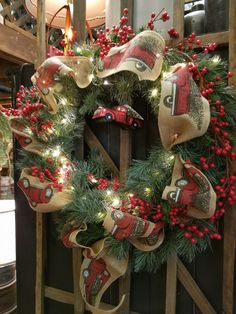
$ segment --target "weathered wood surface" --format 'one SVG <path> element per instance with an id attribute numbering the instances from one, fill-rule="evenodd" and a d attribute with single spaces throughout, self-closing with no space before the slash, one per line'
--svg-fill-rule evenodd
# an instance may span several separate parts
<path id="1" fill-rule="evenodd" d="M 25 36 L 21 33 L 18 32 L 13 29 L 1 24 L 0 25 L 0 57 L 13 62 L 17 64 L 25 63 L 35 63 L 36 56 L 36 52 L 37 50 L 35 41 Z"/>

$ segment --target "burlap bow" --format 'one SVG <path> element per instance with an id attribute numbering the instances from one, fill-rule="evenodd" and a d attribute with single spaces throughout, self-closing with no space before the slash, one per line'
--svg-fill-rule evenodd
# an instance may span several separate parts
<path id="1" fill-rule="evenodd" d="M 173 145 L 184 142 L 197 137 L 201 136 L 206 132 L 210 122 L 210 110 L 208 101 L 202 96 L 186 65 L 178 64 L 173 66 L 165 79 L 161 83 L 161 95 L 158 119 L 158 126 L 162 143 L 165 149 L 169 150 Z"/>
<path id="2" fill-rule="evenodd" d="M 122 304 L 125 296 L 122 297 L 120 303 L 111 310 L 107 311 L 100 308 L 99 307 L 102 296 L 109 286 L 117 279 L 126 273 L 128 265 L 128 257 L 120 260 L 107 254 L 106 238 L 98 241 L 90 247 L 86 247 L 79 243 L 79 233 L 87 230 L 87 226 L 83 223 L 80 227 L 71 229 L 71 231 L 65 235 L 63 241 L 66 246 L 71 247 L 80 247 L 84 249 L 84 258 L 81 269 L 80 286 L 84 300 L 90 310 L 94 313 L 99 313 L 103 314 L 115 313 Z M 164 234 L 163 223 L 154 223 L 115 209 L 107 209 L 107 214 L 104 220 L 103 226 L 110 234 L 112 236 L 118 240 L 128 239 L 137 249 L 144 251 L 150 251 L 155 249 L 160 246 L 164 238 Z"/>
<path id="3" fill-rule="evenodd" d="M 147 30 L 140 33 L 127 43 L 119 47 L 115 47 L 110 50 L 108 54 L 103 60 L 101 64 L 98 68 L 97 75 L 102 78 L 112 75 L 121 71 L 130 71 L 138 75 L 139 80 L 149 80 L 154 81 L 158 78 L 160 74 L 162 69 L 163 57 L 165 46 L 165 41 L 161 35 L 154 31 Z"/>
<path id="4" fill-rule="evenodd" d="M 176 156 L 175 163 L 172 176 L 171 184 L 164 189 L 163 193 L 162 198 L 167 200 L 175 206 L 187 206 L 187 215 L 200 219 L 205 219 L 210 217 L 214 214 L 216 206 L 216 195 L 209 181 L 203 173 L 198 169 L 192 165 L 185 162 L 180 156 Z"/>
<path id="5" fill-rule="evenodd" d="M 55 114 L 58 109 L 58 105 L 56 100 L 54 96 L 55 92 L 60 92 L 62 89 L 62 85 L 60 81 L 60 76 L 66 75 L 67 76 L 73 78 L 79 88 L 85 88 L 90 84 L 92 80 L 93 64 L 90 58 L 79 56 L 58 56 L 46 59 L 38 69 L 31 79 L 34 85 L 37 86 L 41 93 L 42 98 L 47 102 L 49 111 L 50 113 Z"/>

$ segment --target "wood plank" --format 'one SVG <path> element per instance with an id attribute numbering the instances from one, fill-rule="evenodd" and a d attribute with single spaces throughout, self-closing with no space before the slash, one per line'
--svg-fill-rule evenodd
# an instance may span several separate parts
<path id="1" fill-rule="evenodd" d="M 43 314 L 44 312 L 44 254 L 45 250 L 44 219 L 43 214 L 37 212 L 36 215 L 36 271 L 35 298 L 35 314 Z"/>
<path id="2" fill-rule="evenodd" d="M 185 0 L 174 0 L 173 3 L 173 13 L 174 11 L 173 18 L 173 26 L 179 33 L 179 37 L 176 39 L 172 41 L 175 42 L 183 41 L 184 37 L 184 6 Z"/>
<path id="3" fill-rule="evenodd" d="M 45 15 L 45 0 L 39 1 L 41 0 L 37 0 L 37 52 L 36 67 L 39 67 L 46 57 L 46 34 Z"/>
<path id="4" fill-rule="evenodd" d="M 86 0 L 74 0 L 73 5 L 74 5 L 73 9 L 74 11 L 73 17 L 73 21 L 74 27 L 76 31 L 76 41 L 77 43 L 81 43 L 85 41 L 86 33 Z"/>
<path id="5" fill-rule="evenodd" d="M 0 24 L 0 56 L 17 64 L 26 62 L 29 63 L 34 63 L 36 58 L 36 52 L 37 50 L 35 41 L 27 37 L 4 25 Z"/>
<path id="6" fill-rule="evenodd" d="M 202 44 L 212 43 L 214 42 L 218 44 L 219 45 L 224 45 L 228 44 L 229 40 L 229 31 L 223 31 L 225 32 L 211 33 L 210 33 L 202 35 L 197 36 L 196 38 L 201 40 Z"/>
<path id="7" fill-rule="evenodd" d="M 177 260 L 177 270 L 178 278 L 182 284 L 202 313 L 212 314 L 216 314 L 216 312 L 196 283 L 182 262 L 178 259 Z"/>
<path id="8" fill-rule="evenodd" d="M 65 291 L 63 290 L 48 286 L 45 285 L 44 288 L 44 293 L 45 297 L 46 297 L 53 300 L 64 303 L 69 304 L 74 304 L 74 294 L 70 292 Z"/>
<path id="9" fill-rule="evenodd" d="M 235 206 L 227 211 L 224 218 L 224 231 L 223 264 L 223 296 L 222 305 L 224 313 L 233 314 L 233 303 L 235 294 L 234 291 L 234 272 L 235 258 L 236 240 L 235 242 L 236 236 L 236 227 L 235 223 L 236 219 L 236 210 Z"/>
<path id="10" fill-rule="evenodd" d="M 85 307 L 79 283 L 82 261 L 82 249 L 78 248 L 74 248 L 72 257 L 73 263 L 73 281 L 74 303 L 74 314 L 84 314 L 84 307 Z M 85 40 L 86 32 L 86 27 L 85 29 L 86 21 L 86 0 L 73 0 L 73 21 L 74 29 L 76 32 L 76 37 L 75 39 L 77 43 L 81 43 Z M 76 141 L 76 156 L 78 160 L 83 160 L 84 156 L 84 136 Z"/>
<path id="11" fill-rule="evenodd" d="M 128 25 L 133 26 L 133 13 L 134 1 L 132 0 L 120 0 L 120 10 L 121 8 L 120 16 L 123 16 L 123 9 L 126 8 L 128 9 L 128 21 L 129 19 Z"/>
<path id="12" fill-rule="evenodd" d="M 88 125 L 86 125 L 84 134 L 85 140 L 88 145 L 90 149 L 98 149 L 98 150 L 101 154 L 104 160 L 104 161 L 111 170 L 114 177 L 118 178 L 119 176 L 119 171 L 117 167 L 109 155 L 104 148 L 91 129 Z"/>
<path id="13" fill-rule="evenodd" d="M 235 0 L 230 0 L 229 5 L 229 61 L 230 69 L 234 74 L 234 75 L 231 79 L 230 77 L 229 83 L 235 86 L 236 87 L 236 42 L 236 4 Z"/>
<path id="14" fill-rule="evenodd" d="M 120 179 L 123 180 L 126 178 L 126 172 L 129 166 L 131 159 L 131 132 L 128 130 L 121 129 L 120 132 Z"/>
<path id="15" fill-rule="evenodd" d="M 68 304 L 74 304 L 74 294 L 70 292 L 55 288 L 49 286 L 45 286 L 45 296 L 50 299 L 60 302 Z M 102 302 L 101 303 L 101 308 L 108 310 L 113 308 L 113 306 L 109 304 Z M 140 314 L 137 312 L 131 311 L 130 314 Z M 86 310 L 89 310 L 87 307 Z"/>
<path id="16" fill-rule="evenodd" d="M 233 305 L 235 293 L 234 280 L 235 253 L 236 245 L 236 227 L 235 223 L 236 219 L 236 209 L 234 205 L 233 208 L 229 209 L 225 214 L 224 221 L 224 241 L 223 254 L 224 252 L 223 261 L 223 296 L 222 305 L 224 313 L 231 314 L 233 313 Z M 229 64 L 230 70 L 234 73 L 233 77 L 229 79 L 229 84 L 236 86 L 236 35 L 236 5 L 235 0 L 230 0 L 229 3 Z M 234 174 L 236 170 L 236 163 L 232 161 L 231 166 L 231 170 Z M 234 149 L 235 152 L 235 146 Z"/>
<path id="17" fill-rule="evenodd" d="M 166 284 L 166 293 L 165 312 L 167 314 L 175 314 L 176 312 L 176 299 L 177 279 L 177 254 L 175 253 L 169 257 L 167 261 L 167 265 Z"/>
<path id="18" fill-rule="evenodd" d="M 44 215 L 44 214 L 36 212 L 36 275 L 35 298 L 35 314 L 44 314 L 44 259 L 45 245 L 46 247 L 45 240 Z M 45 36 L 45 0 L 37 0 L 37 15 L 38 19 L 37 24 L 37 31 L 38 35 L 37 40 L 37 62 L 36 66 L 39 66 L 44 60 L 46 55 Z"/>
<path id="19" fill-rule="evenodd" d="M 7 20 L 4 20 L 4 25 L 18 32 L 19 33 L 20 33 L 26 37 L 27 37 L 32 40 L 36 42 L 37 41 L 36 36 L 32 35 L 30 32 L 26 31 L 23 29 L 19 27 L 15 24 Z"/>
<path id="20" fill-rule="evenodd" d="M 120 179 L 123 180 L 125 179 L 127 170 L 129 166 L 131 158 L 131 133 L 129 130 L 125 130 L 121 129 L 120 132 L 120 163 L 119 161 L 120 167 Z M 121 314 L 130 312 L 130 299 L 131 277 L 131 271 L 129 267 L 126 274 L 119 279 L 119 298 L 120 300 L 125 293 L 126 297 L 122 307 L 117 312 Z M 124 8 L 128 8 L 128 15 L 129 25 L 133 26 L 133 16 L 134 0 L 120 0 L 120 16 L 123 16 L 123 12 Z"/>
<path id="21" fill-rule="evenodd" d="M 84 312 L 84 301 L 82 296 L 80 287 L 79 282 L 80 282 L 79 277 L 80 279 L 80 274 L 82 262 L 82 249 L 78 248 L 74 248 L 72 249 L 73 253 L 72 257 L 73 259 L 73 284 L 74 290 L 73 288 L 74 296 L 74 314 L 83 314 Z"/>

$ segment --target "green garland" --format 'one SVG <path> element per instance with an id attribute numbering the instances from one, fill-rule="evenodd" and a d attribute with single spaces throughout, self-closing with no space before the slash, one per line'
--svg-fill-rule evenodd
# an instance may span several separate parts
<path id="1" fill-rule="evenodd" d="M 29 91 L 22 86 L 17 96 L 19 109 L 5 111 L 8 115 L 21 117 L 21 122 L 27 127 L 31 129 L 32 137 L 42 144 L 44 151 L 41 156 L 22 150 L 18 165 L 21 169 L 25 167 L 33 169 L 37 168 L 37 174 L 46 173 L 45 168 L 58 179 L 58 169 L 63 166 L 59 154 L 55 154 L 55 148 L 60 150 L 70 161 L 71 172 L 69 184 L 72 190 L 72 200 L 65 208 L 55 215 L 57 226 L 61 240 L 70 229 L 84 223 L 88 226 L 87 231 L 77 235 L 76 241 L 86 246 L 90 245 L 100 239 L 107 237 L 106 244 L 109 253 L 119 259 L 130 254 L 133 271 L 139 271 L 144 270 L 154 272 L 174 252 L 189 261 L 193 260 L 196 254 L 201 252 L 209 246 L 212 239 L 219 239 L 218 226 L 218 220 L 223 214 L 236 200 L 234 189 L 235 177 L 230 175 L 228 171 L 230 161 L 236 159 L 231 147 L 224 155 L 225 143 L 221 139 L 228 139 L 232 148 L 233 142 L 233 133 L 236 129 L 236 111 L 235 103 L 236 99 L 233 89 L 229 88 L 227 83 L 228 73 L 227 64 L 218 57 L 213 54 L 198 53 L 195 62 L 189 62 L 189 66 L 196 66 L 193 76 L 203 94 L 214 86 L 213 92 L 205 94 L 210 103 L 211 111 L 211 123 L 209 129 L 203 136 L 173 147 L 171 151 L 165 151 L 161 146 L 159 138 L 145 161 L 134 160 L 127 172 L 127 180 L 121 183 L 112 178 L 110 170 L 105 167 L 99 155 L 93 152 L 86 161 L 76 161 L 76 153 L 74 149 L 77 138 L 83 136 L 84 118 L 89 119 L 91 114 L 100 105 L 108 107 L 129 102 L 130 106 L 135 95 L 139 95 L 145 103 L 150 104 L 155 118 L 158 113 L 161 88 L 161 80 L 170 67 L 180 62 L 187 63 L 186 56 L 192 56 L 194 52 L 190 49 L 181 54 L 178 50 L 169 50 L 165 55 L 162 73 L 156 81 L 139 81 L 135 74 L 128 72 L 123 72 L 115 74 L 108 78 L 109 84 L 104 84 L 105 80 L 96 77 L 96 72 L 92 83 L 85 89 L 79 89 L 72 79 L 64 76 L 60 78 L 64 89 L 55 95 L 60 107 L 56 114 L 51 115 L 46 106 L 36 110 L 31 106 L 35 103 L 43 103 L 35 87 Z M 175 154 L 180 154 L 184 160 L 189 160 L 206 175 L 217 193 L 217 208 L 215 214 L 209 219 L 198 219 L 190 218 L 184 223 L 176 217 L 176 213 L 169 203 L 161 198 L 164 187 L 170 184 Z M 135 208 L 131 213 L 156 223 L 162 221 L 165 229 L 165 236 L 163 244 L 152 252 L 143 252 L 133 247 L 128 240 L 119 241 L 109 235 L 102 225 L 106 212 L 106 208 L 110 206 L 116 206 L 120 207 L 132 198 L 134 203 L 142 204 L 138 208 L 144 207 L 142 212 Z M 96 67 L 101 61 L 97 56 L 97 51 L 89 48 L 79 50 L 81 55 L 93 58 Z M 31 107 L 31 113 L 23 114 L 23 109 Z M 179 215 L 183 218 L 185 214 L 184 209 Z M 201 87 L 202 82 L 204 78 L 204 88 Z M 32 115 L 38 118 L 32 120 Z"/>

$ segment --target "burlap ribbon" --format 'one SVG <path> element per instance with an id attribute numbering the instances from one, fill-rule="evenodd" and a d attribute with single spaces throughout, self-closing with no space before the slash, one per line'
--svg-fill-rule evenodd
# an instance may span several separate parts
<path id="1" fill-rule="evenodd" d="M 14 117 L 9 119 L 9 124 L 12 131 L 15 137 L 21 146 L 26 150 L 37 154 L 42 156 L 44 150 L 42 145 L 32 136 L 32 133 L 28 127 L 25 127 L 18 117 Z"/>
<path id="2" fill-rule="evenodd" d="M 158 119 L 158 126 L 162 143 L 165 149 L 169 150 L 173 145 L 184 142 L 197 137 L 201 136 L 206 132 L 210 122 L 210 110 L 208 101 L 203 97 L 202 97 L 198 88 L 191 75 L 186 65 L 178 64 L 171 68 L 169 75 L 161 82 L 161 95 Z"/>
<path id="3" fill-rule="evenodd" d="M 91 83 L 92 79 L 92 74 L 94 66 L 90 58 L 79 56 L 59 56 L 46 59 L 38 69 L 31 79 L 34 85 L 37 86 L 41 93 L 42 98 L 47 102 L 50 114 L 55 114 L 58 109 L 58 104 L 54 96 L 55 92 L 60 92 L 63 88 L 61 83 L 59 77 L 64 75 L 73 78 L 79 88 L 85 88 Z"/>
<path id="4" fill-rule="evenodd" d="M 101 64 L 98 68 L 97 75 L 102 78 L 112 75 L 121 71 L 130 71 L 137 74 L 139 80 L 149 80 L 154 81 L 158 78 L 160 74 L 162 69 L 163 57 L 165 46 L 165 42 L 162 36 L 156 32 L 151 30 L 147 30 L 142 32 L 137 35 L 131 40 L 124 45 L 117 47 L 112 48 Z"/>
<path id="5" fill-rule="evenodd" d="M 175 163 L 172 176 L 171 184 L 164 189 L 163 193 L 162 198 L 167 200 L 175 206 L 187 206 L 187 215 L 193 217 L 200 219 L 205 219 L 210 217 L 214 214 L 216 206 L 216 195 L 209 181 L 206 177 L 202 172 L 192 165 L 185 162 L 180 156 L 176 156 Z"/>
<path id="6" fill-rule="evenodd" d="M 90 247 L 86 247 L 79 243 L 78 237 L 79 233 L 87 230 L 87 226 L 83 223 L 80 227 L 73 229 L 64 236 L 63 243 L 69 247 L 80 247 L 84 249 L 84 258 L 81 269 L 80 286 L 84 300 L 88 308 L 94 313 L 106 314 L 115 313 L 122 304 L 124 300 L 125 296 L 122 296 L 119 304 L 111 310 L 104 310 L 99 307 L 102 296 L 109 286 L 117 279 L 126 273 L 128 265 L 128 257 L 120 260 L 107 254 L 106 238 L 96 242 Z M 107 209 L 107 214 L 104 220 L 103 226 L 110 234 L 112 236 L 118 240 L 128 239 L 136 248 L 145 251 L 150 251 L 155 249 L 160 246 L 164 238 L 163 223 L 159 223 L 155 224 L 119 210 L 113 209 Z"/>
<path id="7" fill-rule="evenodd" d="M 31 208 L 35 211 L 45 213 L 50 212 L 57 211 L 63 208 L 67 204 L 71 202 L 71 191 L 65 187 L 64 187 L 63 191 L 59 191 L 58 189 L 53 187 L 53 183 L 48 180 L 44 180 L 44 182 L 40 182 L 40 179 L 31 175 L 31 169 L 27 168 L 22 170 L 20 178 L 18 182 L 18 185 L 21 189 L 25 195 L 28 201 Z"/>

